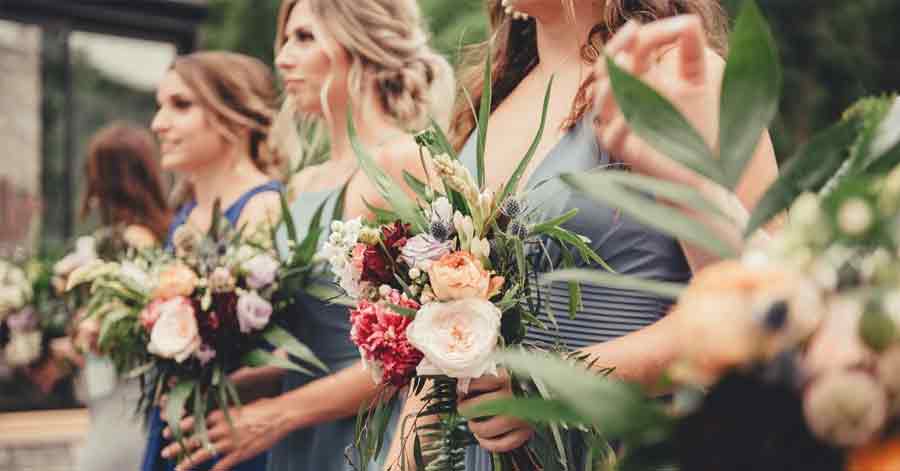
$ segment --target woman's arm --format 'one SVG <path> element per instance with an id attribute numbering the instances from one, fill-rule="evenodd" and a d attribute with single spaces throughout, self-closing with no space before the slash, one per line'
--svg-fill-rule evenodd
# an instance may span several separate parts
<path id="1" fill-rule="evenodd" d="M 693 16 L 680 16 L 641 26 L 631 23 L 622 28 L 607 45 L 606 51 L 621 67 L 645 81 L 673 103 L 713 149 L 718 147 L 720 90 L 725 68 L 723 59 L 706 47 L 705 35 L 700 20 Z M 737 199 L 730 197 L 729 192 L 663 155 L 632 133 L 615 101 L 604 61 L 598 61 L 595 73 L 597 77 L 595 100 L 597 112 L 596 133 L 601 146 L 630 166 L 636 172 L 693 187 L 738 221 L 746 222 L 748 208 L 752 209 L 777 175 L 777 166 L 768 133 L 764 133 L 736 191 Z M 738 251 L 743 246 L 742 227 L 718 224 L 711 215 L 680 208 L 688 216 L 713 230 Z M 718 258 L 690 244 L 682 243 L 689 265 L 695 272 Z"/>
<path id="2" fill-rule="evenodd" d="M 191 456 L 176 469 L 180 471 L 212 459 L 214 450 L 221 459 L 212 470 L 224 471 L 269 449 L 293 431 L 355 415 L 362 405 L 375 399 L 379 389 L 359 362 L 352 366 L 270 399 L 262 399 L 230 411 L 234 428 L 229 425 L 222 411 L 213 412 L 207 418 L 208 435 L 214 446 L 213 450 L 203 448 L 196 437 L 186 440 L 187 451 Z M 162 451 L 163 457 L 175 457 L 180 450 L 180 445 L 174 442 Z M 190 417 L 181 421 L 181 428 L 187 434 L 193 433 L 194 419 Z M 171 438 L 171 431 L 168 427 L 164 433 L 164 437 Z"/>

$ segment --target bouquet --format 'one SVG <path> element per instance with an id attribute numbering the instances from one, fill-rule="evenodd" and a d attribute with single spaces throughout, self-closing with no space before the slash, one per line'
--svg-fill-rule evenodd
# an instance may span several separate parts
<path id="1" fill-rule="evenodd" d="M 147 251 L 116 262 L 97 261 L 76 271 L 69 279 L 69 288 L 90 281 L 92 294 L 87 315 L 101 318 L 99 348 L 113 359 L 119 369 L 141 377 L 144 392 L 142 404 L 147 408 L 157 403 L 163 394 L 169 395 L 164 415 L 173 427 L 175 437 L 181 441 L 181 432 L 177 425 L 189 400 L 193 402 L 192 413 L 199 422 L 200 438 L 207 443 L 204 422 L 208 407 L 215 406 L 227 412 L 231 405 L 240 403 L 236 389 L 227 375 L 241 366 L 274 366 L 313 375 L 310 369 L 275 355 L 263 347 L 264 343 L 284 350 L 308 364 L 327 370 L 312 352 L 276 323 L 276 318 L 282 307 L 279 296 L 282 268 L 269 241 L 258 233 L 249 236 L 224 224 L 216 204 L 211 229 L 206 235 L 184 224 L 173 233 L 174 252 Z"/>
<path id="2" fill-rule="evenodd" d="M 45 350 L 51 338 L 64 336 L 67 317 L 65 306 L 52 290 L 49 263 L 38 258 L 31 258 L 20 266 L 10 261 L 0 259 L 0 346 L 3 350 L 5 362 L 10 367 L 19 368 L 32 366 L 44 357 Z"/>
<path id="3" fill-rule="evenodd" d="M 519 191 L 519 181 L 533 155 L 542 132 L 550 89 L 548 84 L 539 133 L 510 180 L 500 188 L 487 188 L 483 169 L 473 176 L 462 164 L 436 124 L 417 135 L 426 182 L 407 173 L 404 178 L 417 197 L 412 199 L 378 167 L 358 142 L 351 116 L 349 124 L 351 140 L 362 168 L 392 207 L 388 209 L 369 207 L 379 218 L 374 224 L 358 219 L 332 222 L 330 235 L 323 249 L 341 288 L 353 300 L 350 312 L 352 341 L 358 346 L 364 364 L 377 384 L 399 388 L 411 384 L 415 394 L 430 384 L 425 407 L 416 418 L 436 416 L 436 424 L 417 426 L 417 461 L 429 456 L 428 470 L 461 469 L 465 446 L 472 441 L 456 406 L 457 390 L 465 394 L 471 379 L 498 372 L 494 354 L 500 348 L 521 343 L 528 327 L 545 327 L 536 315 L 546 309 L 551 320 L 554 313 L 542 304 L 541 287 L 534 282 L 542 262 L 550 259 L 545 247 L 553 243 L 561 249 L 563 266 L 574 266 L 578 257 L 588 263 L 605 264 L 588 245 L 588 240 L 561 227 L 576 211 L 545 221 L 528 200 L 528 191 Z M 359 449 L 363 464 L 379 452 L 388 415 L 380 405 L 360 415 Z M 478 169 L 484 168 L 483 144 L 491 100 L 486 93 L 479 121 Z M 580 285 L 570 283 L 570 312 L 573 316 L 580 306 Z M 502 468 L 514 467 L 512 456 L 496 456 Z M 530 456 L 531 460 L 554 459 L 547 456 Z"/>

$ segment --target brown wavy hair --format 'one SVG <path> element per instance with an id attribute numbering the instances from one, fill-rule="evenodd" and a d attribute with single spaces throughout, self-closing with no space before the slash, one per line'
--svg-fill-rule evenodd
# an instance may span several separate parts
<path id="1" fill-rule="evenodd" d="M 460 75 L 460 82 L 471 98 L 473 103 L 479 103 L 483 82 L 483 65 L 489 53 L 492 57 L 492 112 L 538 63 L 535 19 L 515 21 L 505 12 L 500 0 L 487 0 L 486 4 L 490 25 L 489 37 L 493 39 L 493 45 L 488 41 L 468 47 L 465 56 L 465 65 Z M 722 56 L 726 55 L 727 43 L 727 17 L 717 0 L 594 0 L 598 17 L 580 51 L 583 60 L 589 64 L 596 61 L 604 43 L 631 19 L 644 23 L 681 14 L 695 14 L 701 18 L 710 47 Z M 450 127 L 452 143 L 457 149 L 461 148 L 475 127 L 475 118 L 468 100 L 462 95 L 457 101 Z M 590 108 L 589 87 L 596 79 L 590 73 L 581 86 L 573 104 L 571 114 L 563 124 L 563 128 L 571 128 Z M 562 6 L 574 12 L 573 0 L 559 0 Z"/>
<path id="2" fill-rule="evenodd" d="M 81 217 L 85 217 L 94 209 L 98 209 L 103 225 L 138 224 L 148 227 L 159 240 L 165 239 L 172 214 L 167 205 L 164 186 L 159 163 L 158 150 L 152 134 L 144 128 L 123 122 L 114 122 L 95 133 L 89 143 L 84 170 L 87 185 L 82 204 Z M 98 206 L 92 205 L 93 200 Z"/>

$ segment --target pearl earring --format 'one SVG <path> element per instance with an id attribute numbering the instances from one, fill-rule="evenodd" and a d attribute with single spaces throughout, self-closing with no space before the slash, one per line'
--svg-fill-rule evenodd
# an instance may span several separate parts
<path id="1" fill-rule="evenodd" d="M 510 16 L 515 20 L 529 20 L 530 16 L 522 12 L 515 10 L 511 3 L 512 3 L 512 0 L 502 0 L 501 4 L 504 9 L 505 13 Z"/>

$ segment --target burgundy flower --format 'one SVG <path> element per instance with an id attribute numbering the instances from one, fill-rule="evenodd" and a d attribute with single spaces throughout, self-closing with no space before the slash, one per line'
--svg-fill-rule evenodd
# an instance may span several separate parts
<path id="1" fill-rule="evenodd" d="M 382 226 L 382 240 L 379 245 L 367 247 L 364 255 L 361 279 L 377 285 L 384 284 L 391 284 L 394 280 L 393 266 L 400 255 L 410 236 L 410 225 L 397 221 L 391 224 Z"/>

